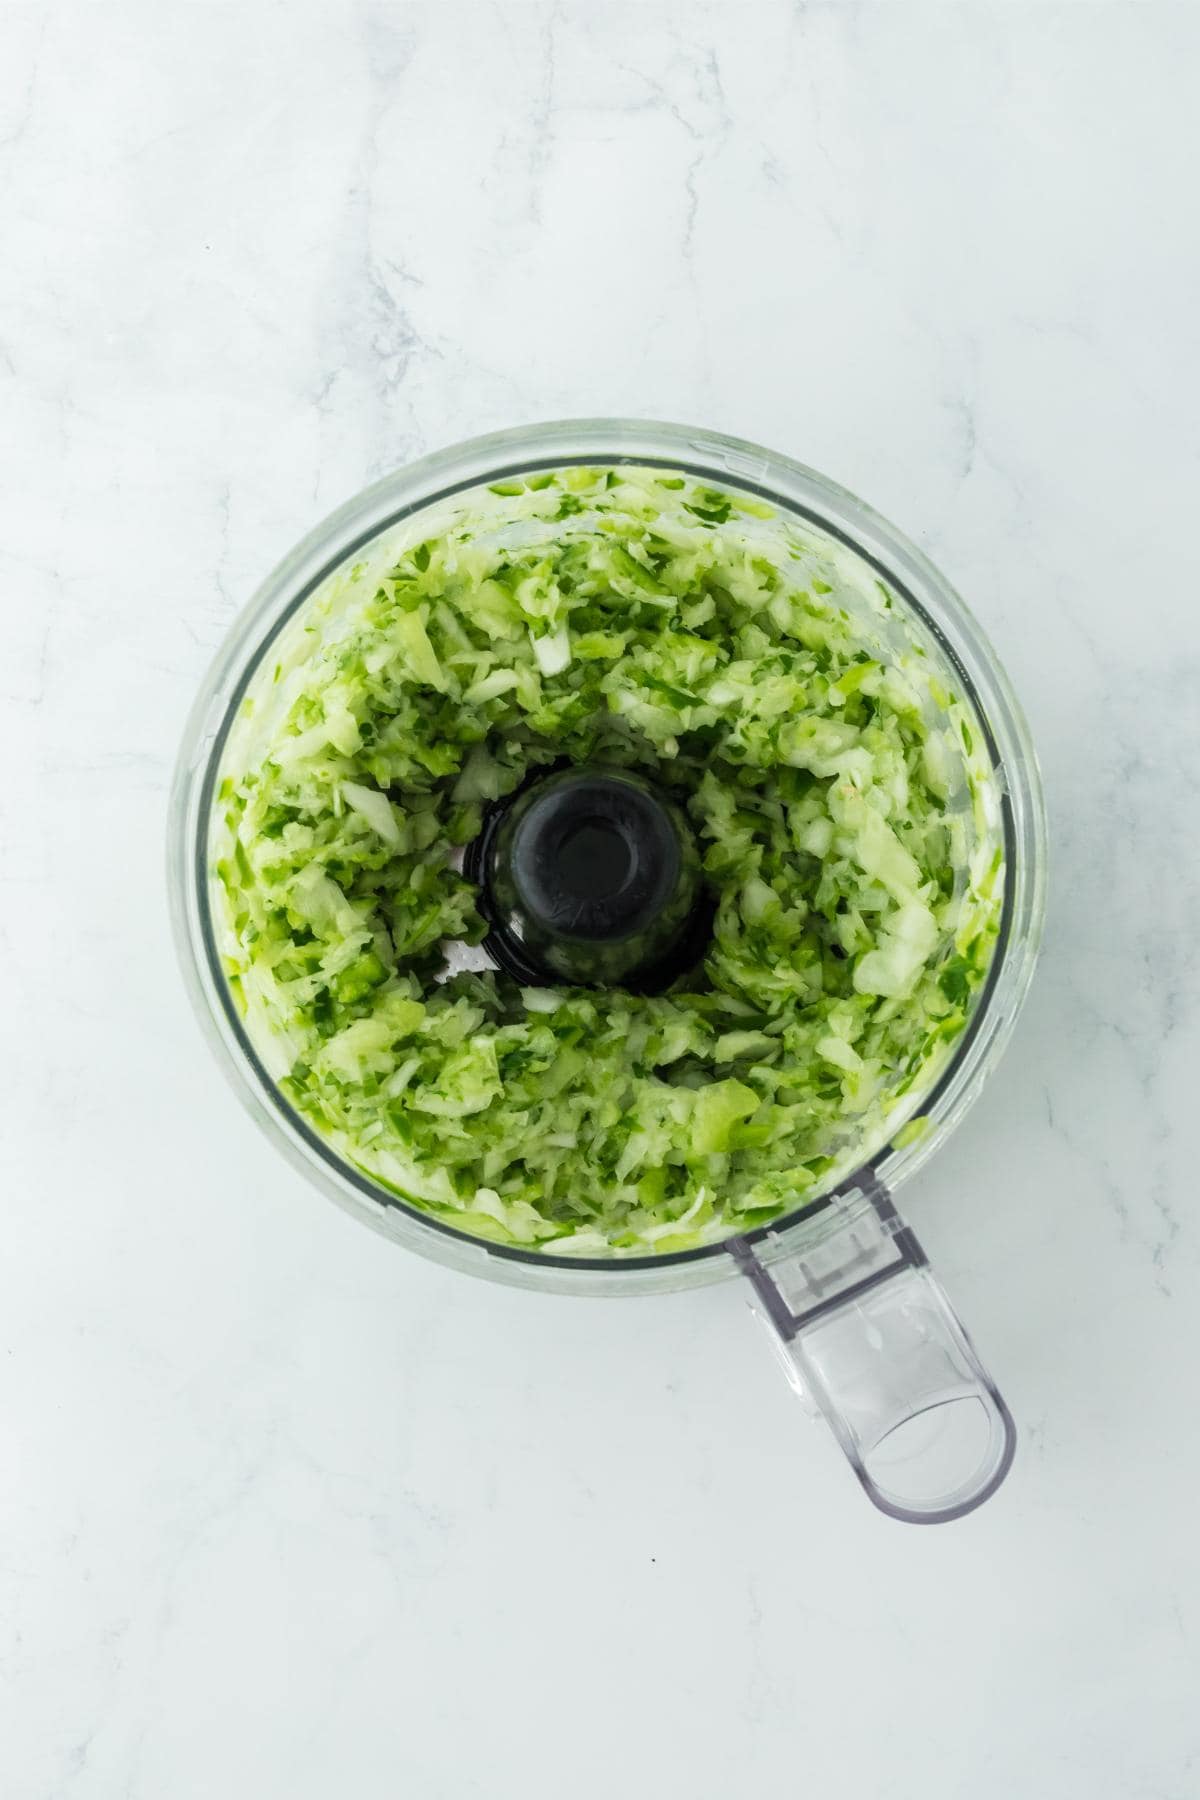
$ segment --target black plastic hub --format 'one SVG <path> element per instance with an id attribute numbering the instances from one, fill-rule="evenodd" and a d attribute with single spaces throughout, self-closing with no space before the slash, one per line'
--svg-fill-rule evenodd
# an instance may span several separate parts
<path id="1" fill-rule="evenodd" d="M 637 773 L 586 765 L 538 776 L 514 795 L 490 808 L 481 832 L 464 857 L 464 871 L 481 889 L 480 903 L 491 928 L 485 946 L 500 966 L 525 984 L 620 986 L 643 992 L 660 990 L 699 961 L 711 931 L 712 907 L 701 889 L 699 855 L 683 812 Z"/>

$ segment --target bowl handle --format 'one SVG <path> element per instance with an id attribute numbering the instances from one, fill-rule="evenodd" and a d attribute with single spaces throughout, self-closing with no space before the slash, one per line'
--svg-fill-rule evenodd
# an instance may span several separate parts
<path id="1" fill-rule="evenodd" d="M 771 1330 L 791 1382 L 813 1411 L 825 1416 L 872 1503 L 894 1518 L 913 1523 L 938 1523 L 964 1516 L 996 1492 L 1012 1464 L 1016 1438 L 1013 1419 L 910 1229 L 897 1214 L 887 1190 L 870 1178 L 863 1188 L 837 1195 L 807 1228 L 754 1244 L 735 1238 L 728 1247 L 755 1290 L 751 1305 Z"/>

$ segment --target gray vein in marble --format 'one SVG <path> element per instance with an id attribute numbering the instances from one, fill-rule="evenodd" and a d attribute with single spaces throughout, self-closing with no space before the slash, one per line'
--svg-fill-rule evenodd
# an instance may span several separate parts
<path id="1" fill-rule="evenodd" d="M 360 129 L 360 149 L 355 180 L 344 205 L 340 236 L 328 270 L 332 308 L 326 366 L 311 389 L 312 404 L 320 412 L 330 412 L 338 385 L 348 373 L 355 381 L 349 400 L 359 411 L 359 429 L 367 428 L 373 441 L 387 445 L 371 462 L 372 476 L 400 461 L 414 442 L 412 414 L 406 403 L 405 379 L 416 357 L 437 353 L 426 344 L 388 278 L 397 269 L 404 273 L 394 253 L 383 249 L 376 221 L 377 189 L 381 179 L 380 134 L 391 109 L 396 105 L 417 43 L 411 31 L 398 30 L 388 12 L 373 7 L 364 21 L 364 50 L 369 82 L 369 102 Z M 394 417 L 398 401 L 408 414 L 407 429 L 397 432 Z"/>
<path id="2" fill-rule="evenodd" d="M 548 8 L 541 7 L 542 21 L 539 36 L 539 76 L 530 122 L 527 170 L 529 222 L 539 226 L 543 216 L 542 185 L 554 151 L 554 129 L 556 70 L 556 36 L 562 23 L 562 7 L 558 0 Z"/>
<path id="3" fill-rule="evenodd" d="M 22 146 L 27 135 L 33 119 L 42 67 L 42 54 L 48 27 L 48 17 L 45 9 L 40 9 L 40 20 L 37 38 L 31 57 L 29 72 L 23 87 L 17 118 L 11 129 L 0 132 L 0 151 L 15 150 Z"/>

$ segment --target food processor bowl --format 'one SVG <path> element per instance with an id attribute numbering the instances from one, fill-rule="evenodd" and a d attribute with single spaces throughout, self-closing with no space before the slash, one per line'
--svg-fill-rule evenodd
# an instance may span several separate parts
<path id="1" fill-rule="evenodd" d="M 1039 773 L 1025 720 L 996 656 L 962 600 L 922 553 L 864 503 L 814 470 L 744 441 L 681 425 L 589 419 L 523 427 L 468 441 L 402 468 L 349 501 L 308 535 L 270 575 L 238 618 L 216 656 L 187 723 L 172 792 L 169 829 L 169 888 L 182 971 L 203 1029 L 245 1106 L 297 1169 L 345 1208 L 388 1238 L 462 1271 L 524 1287 L 593 1296 L 651 1294 L 742 1276 L 799 1393 L 830 1424 L 871 1501 L 897 1519 L 928 1524 L 960 1517 L 995 1492 L 1011 1463 L 1016 1435 L 1011 1416 L 892 1199 L 965 1117 L 1009 1039 L 1035 967 L 1044 909 L 1046 829 Z M 214 926 L 211 825 L 228 736 L 257 670 L 286 627 L 340 569 L 419 525 L 417 517 L 469 490 L 564 467 L 623 464 L 663 468 L 766 503 L 782 520 L 841 545 L 875 572 L 909 637 L 955 690 L 978 727 L 998 804 L 1005 888 L 994 955 L 968 1020 L 932 1087 L 889 1115 L 890 1140 L 858 1168 L 769 1225 L 694 1249 L 660 1254 L 571 1255 L 482 1241 L 407 1203 L 349 1163 L 288 1104 L 246 1031 L 226 980 Z"/>

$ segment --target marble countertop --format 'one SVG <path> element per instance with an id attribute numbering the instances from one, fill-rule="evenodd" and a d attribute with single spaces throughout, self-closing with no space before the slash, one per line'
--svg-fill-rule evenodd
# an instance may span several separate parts
<path id="1" fill-rule="evenodd" d="M 1191 1134 L 1200 1072 L 1200 787 L 1196 163 L 1200 12 L 1172 4 L 478 4 L 14 4 L 0 13 L 0 542 L 5 648 L 0 664 L 0 932 L 5 974 L 0 1172 L 0 1780 L 6 1800 L 585 1799 L 815 1792 L 852 1800 L 1187 1800 L 1200 1793 L 1199 1237 Z M 601 1304 L 474 1283 L 382 1243 L 305 1187 L 245 1118 L 202 1043 L 177 977 L 162 891 L 165 791 L 186 708 L 236 608 L 300 533 L 372 477 L 424 451 L 506 423 L 592 413 L 688 419 L 766 442 L 836 476 L 906 528 L 966 594 L 1005 658 L 1040 745 L 1052 821 L 1053 885 L 1043 964 L 1011 1050 L 969 1120 L 903 1199 L 1017 1415 L 1022 1447 L 1002 1493 L 960 1524 L 923 1532 L 877 1516 L 785 1386 L 736 1287 Z"/>

